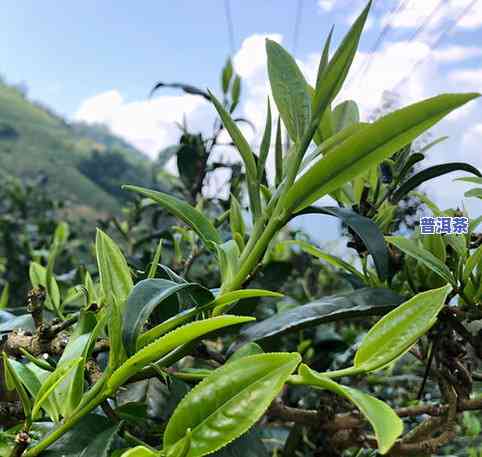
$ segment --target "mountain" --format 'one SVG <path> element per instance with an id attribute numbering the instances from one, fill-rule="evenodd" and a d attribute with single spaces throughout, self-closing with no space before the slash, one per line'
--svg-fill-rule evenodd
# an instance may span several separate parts
<path id="1" fill-rule="evenodd" d="M 141 152 L 102 126 L 92 126 L 82 123 L 74 123 L 70 124 L 47 108 L 29 100 L 19 88 L 0 83 L 0 177 L 14 176 L 22 179 L 45 183 L 48 192 L 56 198 L 69 201 L 71 205 L 95 216 L 119 212 L 123 195 L 120 186 L 125 183 L 150 186 L 151 182 L 150 160 Z"/>

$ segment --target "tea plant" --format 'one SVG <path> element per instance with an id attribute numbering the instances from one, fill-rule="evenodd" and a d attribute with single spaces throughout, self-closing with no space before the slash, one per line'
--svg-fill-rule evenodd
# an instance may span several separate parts
<path id="1" fill-rule="evenodd" d="M 401 455 L 430 454 L 454 438 L 460 411 L 482 409 L 482 401 L 472 396 L 473 373 L 468 355 L 469 347 L 475 361 L 482 353 L 475 324 L 480 317 L 482 249 L 476 230 L 481 218 L 472 221 L 466 236 L 438 235 L 408 239 L 392 234 L 393 214 L 400 199 L 428 178 L 459 168 L 479 176 L 479 171 L 463 163 L 425 170 L 407 179 L 407 172 L 419 158 L 406 146 L 453 110 L 476 98 L 479 94 L 445 94 L 402 108 L 371 123 L 362 123 L 354 116 L 347 116 L 354 105 L 350 102 L 331 108 L 351 66 L 370 7 L 369 3 L 330 59 L 331 32 L 326 40 L 314 88 L 307 83 L 292 57 L 278 44 L 267 39 L 266 47 L 272 95 L 280 116 L 273 136 L 270 102 L 267 107 L 267 121 L 259 153 L 255 155 L 224 103 L 208 94 L 242 159 L 245 168 L 250 224 L 237 198 L 232 195 L 228 215 L 215 223 L 198 208 L 170 194 L 128 185 L 124 188 L 155 202 L 184 223 L 194 244 L 202 244 L 217 260 L 221 279 L 217 289 L 189 281 L 166 266 L 159 267 L 160 247 L 155 253 L 146 278 L 136 283 L 122 252 L 113 240 L 99 229 L 95 246 L 100 281 L 96 282 L 87 274 L 75 301 L 57 291 L 52 270 L 66 235 L 65 225 L 58 227 L 45 273 L 33 267 L 28 315 L 1 324 L 5 389 L 15 391 L 23 410 L 15 412 L 23 424 L 6 432 L 16 438 L 8 451 L 11 456 L 64 455 L 121 455 L 125 457 L 231 455 L 268 455 L 259 437 L 267 421 L 293 426 L 282 441 L 283 455 L 337 455 L 375 449 L 381 454 Z M 249 288 L 263 264 L 285 248 L 299 248 L 344 271 L 354 289 L 347 293 L 323 297 L 255 323 L 252 316 L 231 314 L 246 298 L 281 297 L 277 291 Z M 420 393 L 429 381 L 439 386 L 440 394 L 435 403 L 418 403 L 396 409 L 363 389 L 364 379 L 405 360 L 411 354 L 427 366 Z M 336 216 L 348 226 L 362 269 L 301 240 L 281 240 L 278 234 L 295 216 L 308 213 Z M 369 327 L 373 316 L 382 316 L 366 333 L 343 366 L 317 369 L 314 345 L 305 330 L 331 322 L 343 322 L 356 318 Z M 308 399 L 312 391 L 329 393 L 339 400 L 320 403 L 318 410 L 305 408 L 295 397 L 304 391 Z M 300 339 L 296 352 L 281 350 L 280 335 L 297 333 Z M 275 146 L 275 182 L 267 183 L 265 167 L 272 142 Z M 148 392 L 156 385 L 171 395 L 153 406 Z M 136 381 L 145 386 L 144 402 L 121 400 L 134 397 Z M 312 207 L 324 195 L 331 196 L 340 206 Z M 405 434 L 403 418 L 415 418 L 429 415 L 411 428 Z M 281 124 L 292 139 L 288 151 L 281 147 Z M 445 214 L 426 198 L 433 214 Z M 265 352 L 275 340 L 278 352 Z M 29 333 L 17 328 L 30 326 Z"/>

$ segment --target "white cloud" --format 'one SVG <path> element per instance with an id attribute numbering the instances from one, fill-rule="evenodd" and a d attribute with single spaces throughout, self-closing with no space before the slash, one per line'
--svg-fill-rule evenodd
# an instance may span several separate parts
<path id="1" fill-rule="evenodd" d="M 470 69 L 458 70 L 454 71 L 449 74 L 449 79 L 457 84 L 461 83 L 462 85 L 459 90 L 480 90 L 482 86 L 482 68 L 477 69 Z"/>
<path id="2" fill-rule="evenodd" d="M 392 15 L 388 12 L 382 19 L 383 26 L 389 22 L 394 28 L 405 28 L 416 29 L 423 24 L 428 32 L 439 27 L 442 23 L 451 22 L 462 14 L 466 13 L 458 20 L 457 27 L 468 29 L 473 29 L 482 26 L 482 3 L 478 2 L 472 5 L 472 0 L 446 0 L 441 2 L 440 0 L 409 0 L 407 4 L 396 14 Z"/>
<path id="3" fill-rule="evenodd" d="M 441 63 L 460 61 L 466 60 L 482 56 L 482 47 L 468 46 L 462 46 L 452 45 L 441 49 L 432 51 L 432 55 L 434 59 Z"/>
<path id="4" fill-rule="evenodd" d="M 467 68 L 447 73 L 442 70 L 444 64 L 482 56 L 481 48 L 452 45 L 433 51 L 428 43 L 418 40 L 412 41 L 386 41 L 374 55 L 358 51 L 347 83 L 336 101 L 355 99 L 359 105 L 363 118 L 367 118 L 373 110 L 379 107 L 385 90 L 394 88 L 406 76 L 402 84 L 397 87 L 401 106 L 443 92 L 460 92 L 480 89 L 482 78 L 482 69 Z M 126 101 L 116 89 L 88 98 L 81 104 L 75 118 L 89 122 L 105 122 L 116 133 L 124 137 L 152 156 L 162 148 L 178 140 L 179 132 L 172 122 L 180 121 L 185 113 L 190 127 L 206 132 L 210 131 L 214 114 L 212 107 L 201 98 L 185 95 L 161 96 L 150 101 Z M 242 104 L 238 113 L 255 123 L 258 136 L 254 138 L 250 130 L 245 130 L 249 141 L 257 144 L 264 127 L 266 110 L 266 97 L 271 96 L 268 81 L 265 46 L 266 37 L 281 43 L 284 38 L 278 34 L 255 34 L 245 39 L 233 59 L 235 69 L 243 77 Z M 427 164 L 466 160 L 482 169 L 482 159 L 479 146 L 482 141 L 482 124 L 477 124 L 464 134 L 465 125 L 480 122 L 480 102 L 473 102 L 456 111 L 435 130 L 435 136 L 448 135 L 452 138 L 448 142 L 437 146 L 430 154 Z M 452 181 L 454 176 L 450 175 L 433 181 L 426 186 L 431 195 L 444 207 L 459 205 L 463 198 L 463 189 L 460 184 Z M 319 60 L 319 52 L 299 57 L 298 62 L 308 81 L 314 82 Z M 224 148 L 218 152 L 232 158 L 234 154 L 233 150 Z M 469 199 L 468 206 L 480 211 L 473 199 Z M 361 75 L 369 58 L 371 63 L 365 75 Z M 273 118 L 277 118 L 276 106 L 272 102 Z M 223 177 L 217 177 L 218 183 L 214 183 L 212 189 L 219 185 Z M 415 65 L 427 56 L 422 65 Z"/>
<path id="5" fill-rule="evenodd" d="M 184 114 L 188 116 L 197 114 L 204 102 L 201 98 L 190 95 L 168 96 L 162 96 L 148 100 L 127 102 L 116 89 L 93 96 L 82 102 L 74 116 L 75 120 L 91 123 L 104 123 L 115 133 L 127 139 L 140 149 L 154 157 L 162 147 L 177 141 L 179 134 L 174 122 L 181 122 Z"/>
<path id="6" fill-rule="evenodd" d="M 334 8 L 336 0 L 318 0 L 318 5 L 321 10 L 329 12 L 330 11 Z"/>

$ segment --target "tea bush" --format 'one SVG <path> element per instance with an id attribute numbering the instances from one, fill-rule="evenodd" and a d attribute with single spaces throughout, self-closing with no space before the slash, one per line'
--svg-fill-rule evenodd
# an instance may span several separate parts
<path id="1" fill-rule="evenodd" d="M 230 112 L 233 106 L 210 93 L 198 93 L 211 101 L 242 159 L 247 191 L 247 209 L 240 193 L 231 195 L 229 207 L 215 218 L 203 211 L 199 182 L 184 200 L 172 194 L 128 185 L 123 188 L 143 198 L 139 208 L 154 203 L 184 224 L 173 231 L 174 263 L 161 265 L 162 244 L 141 267 L 132 269 L 120 247 L 103 231 L 98 229 L 95 244 L 98 278 L 86 272 L 82 283 L 65 292 L 59 288 L 54 270 L 69 237 L 66 224 L 57 226 L 46 265 L 31 263 L 27 313 L 16 317 L 2 312 L 3 387 L 1 416 L 16 424 L 2 432 L 3 455 L 31 457 L 36 455 L 167 456 L 360 455 L 431 455 L 456 438 L 460 420 L 469 431 L 478 429 L 471 412 L 482 409 L 482 399 L 474 394 L 473 385 L 482 378 L 475 368 L 481 355 L 480 320 L 482 261 L 481 235 L 476 232 L 482 218 L 471 220 L 466 234 L 399 235 L 397 217 L 400 201 L 428 179 L 459 169 L 480 177 L 480 171 L 465 163 L 442 164 L 411 174 L 414 164 L 423 160 L 423 152 L 414 153 L 409 144 L 453 110 L 476 98 L 478 94 L 443 94 L 400 109 L 369 123 L 360 122 L 354 101 L 332 106 L 349 70 L 370 8 L 368 4 L 330 59 L 330 32 L 322 54 L 315 86 L 310 87 L 291 56 L 278 44 L 267 39 L 268 72 L 273 98 L 280 116 L 273 133 L 270 102 L 260 151 L 255 155 Z M 305 215 L 338 217 L 346 226 L 359 261 L 352 263 L 313 246 L 303 237 L 288 238 L 285 226 L 296 217 Z M 296 257 L 310 255 L 336 268 L 336 277 L 351 289 L 327 296 L 327 285 L 318 285 L 319 271 L 310 267 L 307 277 Z M 193 280 L 181 259 L 187 244 L 190 254 L 202 252 L 220 275 L 204 282 L 202 269 Z M 188 145 L 203 164 L 208 164 L 199 138 L 185 137 L 180 149 Z M 435 216 L 468 216 L 459 210 L 441 210 L 425 196 L 419 195 Z M 265 168 L 272 143 L 275 151 L 275 177 L 268 181 Z M 328 194 L 338 206 L 319 207 L 313 204 Z M 290 282 L 279 264 L 288 258 L 293 265 Z M 286 151 L 281 142 L 282 124 L 292 143 Z M 233 78 L 229 64 L 224 72 L 224 93 Z M 281 300 L 280 290 L 294 298 Z M 192 171 L 181 168 L 181 179 Z M 196 264 L 196 255 L 186 265 Z M 254 298 L 264 305 L 253 306 Z"/>

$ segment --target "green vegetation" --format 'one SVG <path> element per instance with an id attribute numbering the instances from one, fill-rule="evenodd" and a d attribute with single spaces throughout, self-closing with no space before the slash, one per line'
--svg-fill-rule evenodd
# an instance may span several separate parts
<path id="1" fill-rule="evenodd" d="M 103 223 L 84 259 L 72 254 L 86 241 L 60 219 L 44 232 L 42 253 L 24 232 L 18 250 L 29 259 L 27 307 L 14 305 L 7 282 L 0 297 L 1 368 L 0 385 L 0 457 L 64 456 L 161 457 L 216 457 L 428 455 L 463 451 L 474 457 L 480 452 L 481 373 L 475 368 L 482 357 L 480 321 L 482 298 L 482 236 L 478 231 L 482 218 L 471 220 L 466 233 L 422 235 L 417 227 L 408 237 L 400 237 L 401 201 L 412 196 L 423 181 L 459 168 L 480 178 L 481 172 L 468 164 L 447 164 L 412 174 L 413 166 L 425 157 L 410 146 L 413 141 L 454 110 L 475 99 L 480 94 L 444 94 L 404 107 L 367 124 L 360 122 L 355 101 L 333 104 L 349 71 L 370 7 L 370 1 L 330 59 L 331 33 L 326 42 L 314 88 L 308 84 L 291 55 L 279 45 L 267 39 L 266 48 L 271 89 L 280 117 L 272 133 L 271 104 L 267 103 L 267 122 L 259 151 L 252 151 L 233 114 L 240 97 L 240 82 L 228 60 L 222 74 L 223 99 L 188 85 L 173 85 L 210 101 L 219 116 L 213 137 L 226 128 L 244 166 L 244 173 L 233 174 L 230 199 L 203 197 L 206 176 L 215 171 L 207 159 L 214 145 L 183 128 L 180 144 L 165 150 L 159 160 L 176 155 L 181 177 L 170 177 L 168 193 L 132 184 L 123 186 L 134 198 L 122 215 Z M 289 221 L 307 213 L 314 217 L 337 217 L 347 228 L 348 245 L 356 254 L 350 262 L 312 244 L 305 234 L 290 232 Z M 6 202 L 25 219 L 29 194 L 6 193 Z M 419 196 L 436 217 L 469 217 L 458 209 L 439 209 L 427 196 Z M 276 176 L 270 180 L 265 166 L 273 144 Z M 329 194 L 337 206 L 313 206 L 319 198 Z M 282 125 L 290 137 L 289 148 L 281 145 Z M 4 271 L 22 262 L 6 258 Z M 107 189 L 113 184 L 98 177 L 95 182 Z M 0 226 L 4 237 L 11 231 Z"/>
<path id="2" fill-rule="evenodd" d="M 85 171 L 85 166 L 95 153 L 107 162 L 103 170 L 108 176 L 110 168 L 109 160 L 112 159 L 112 167 L 122 156 L 124 168 L 129 169 L 124 176 L 140 184 L 152 185 L 151 176 L 146 163 L 146 158 L 139 152 L 101 127 L 91 127 L 83 124 L 70 126 L 62 118 L 29 101 L 18 89 L 0 82 L 0 167 L 3 175 L 33 180 L 45 180 L 48 191 L 58 199 L 71 201 L 74 206 L 85 207 L 84 211 L 93 212 L 92 216 L 117 212 L 121 209 L 117 198 L 119 193 L 118 189 L 124 181 L 112 182 L 105 186 Z M 80 167 L 84 163 L 84 173 Z M 112 194 L 114 186 L 117 190 Z"/>

